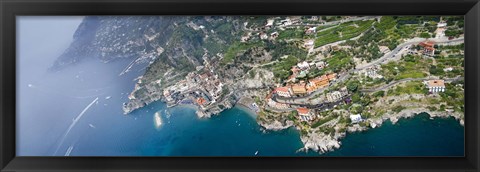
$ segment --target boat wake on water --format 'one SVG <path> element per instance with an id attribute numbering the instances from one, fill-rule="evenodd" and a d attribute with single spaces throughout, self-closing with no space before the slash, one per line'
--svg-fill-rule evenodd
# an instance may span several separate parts
<path id="1" fill-rule="evenodd" d="M 54 153 L 54 155 L 57 154 L 58 151 L 62 145 L 66 137 L 69 133 L 71 130 L 76 124 L 89 108 L 98 101 L 99 98 L 97 96 L 91 103 L 85 107 L 81 113 L 75 118 L 74 118 L 72 123 L 62 137 L 61 140 Z"/>
<path id="2" fill-rule="evenodd" d="M 69 156 L 72 151 L 74 147 L 73 145 L 69 147 L 66 152 L 64 156 Z"/>
<path id="3" fill-rule="evenodd" d="M 154 115 L 154 119 L 155 127 L 158 129 L 162 124 L 162 120 L 160 114 L 160 112 L 156 112 Z"/>

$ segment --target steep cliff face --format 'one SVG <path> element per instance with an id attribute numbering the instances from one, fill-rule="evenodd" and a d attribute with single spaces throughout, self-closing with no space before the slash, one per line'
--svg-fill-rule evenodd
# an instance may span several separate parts
<path id="1" fill-rule="evenodd" d="M 130 106 L 137 107 L 159 99 L 161 95 L 161 87 L 174 82 L 183 77 L 189 72 L 194 71 L 196 67 L 204 65 L 204 60 L 219 59 L 232 42 L 239 40 L 244 30 L 243 22 L 247 19 L 237 16 L 86 16 L 74 35 L 74 40 L 69 47 L 54 63 L 50 70 L 59 70 L 70 65 L 81 61 L 86 58 L 98 59 L 106 63 L 118 59 L 128 58 L 135 59 L 148 59 L 151 64 L 148 67 L 132 96 L 137 97 L 136 101 L 129 102 Z"/>
<path id="2" fill-rule="evenodd" d="M 106 62 L 120 58 L 133 58 L 141 56 L 147 53 L 155 53 L 157 47 L 165 43 L 171 35 L 173 31 L 172 23 L 176 19 L 173 17 L 164 17 L 160 16 L 150 17 L 133 16 L 135 17 L 113 16 L 87 16 L 80 25 L 74 35 L 74 40 L 70 46 L 55 62 L 51 69 L 60 69 L 71 64 L 78 62 L 85 58 L 98 58 L 103 61 Z"/>
<path id="3" fill-rule="evenodd" d="M 120 58 L 138 58 L 142 56 L 151 55 L 157 57 L 163 57 L 162 61 L 170 66 L 180 67 L 185 68 L 192 67 L 202 62 L 203 48 L 204 44 L 224 44 L 231 41 L 231 34 L 218 36 L 211 30 L 218 28 L 217 24 L 224 18 L 220 17 L 213 18 L 209 17 L 156 16 L 87 16 L 80 25 L 74 35 L 74 40 L 68 49 L 56 60 L 51 69 L 57 70 L 69 65 L 80 61 L 85 58 L 98 58 L 104 62 L 108 62 Z M 228 25 L 225 29 L 236 29 Z M 212 50 L 213 54 L 220 50 Z"/>
<path id="4" fill-rule="evenodd" d="M 243 16 L 87 16 L 74 34 L 74 40 L 70 46 L 55 62 L 51 69 L 58 70 L 87 58 L 98 59 L 106 63 L 119 59 L 131 58 L 135 63 L 148 62 L 148 66 L 133 90 L 123 108 L 126 113 L 130 112 L 162 98 L 163 94 L 163 89 L 183 79 L 190 72 L 200 70 L 209 65 L 209 70 L 219 77 L 222 83 L 226 84 L 225 90 L 235 90 L 242 89 L 235 82 L 260 63 L 267 63 L 274 60 L 278 60 L 281 56 L 290 55 L 295 52 L 307 53 L 283 41 L 276 41 L 272 39 L 263 39 L 261 35 L 273 34 L 273 30 L 265 30 L 264 26 L 268 17 L 264 16 L 259 17 Z M 248 42 L 242 39 L 248 36 Z M 128 67 L 120 75 L 128 71 Z"/>
<path id="5" fill-rule="evenodd" d="M 76 31 L 73 36 L 73 41 L 60 57 L 59 56 L 50 69 L 53 70 L 58 70 L 65 66 L 75 63 L 79 61 L 90 54 L 94 54 L 92 52 L 91 43 L 95 38 L 96 32 L 99 26 L 99 21 L 98 17 L 92 17 L 85 17 L 81 24 L 78 27 Z"/>
<path id="6" fill-rule="evenodd" d="M 244 31 L 242 24 L 243 17 L 228 17 L 222 16 L 206 17 L 202 16 L 200 17 L 183 17 L 183 21 L 177 21 L 173 23 L 173 29 L 169 37 L 164 44 L 160 44 L 160 49 L 165 52 L 159 54 L 157 59 L 148 67 L 145 73 L 136 85 L 130 96 L 130 101 L 124 105 L 125 112 L 129 112 L 159 99 L 163 96 L 162 90 L 167 86 L 171 85 L 184 78 L 190 71 L 195 71 L 197 67 L 204 66 L 207 60 L 209 65 L 219 67 L 218 63 L 225 52 L 233 42 L 238 41 Z"/>

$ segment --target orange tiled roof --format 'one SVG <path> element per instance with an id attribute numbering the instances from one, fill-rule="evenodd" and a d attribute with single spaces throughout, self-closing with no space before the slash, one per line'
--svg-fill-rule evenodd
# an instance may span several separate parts
<path id="1" fill-rule="evenodd" d="M 327 80 L 325 80 L 320 82 L 316 85 L 319 87 L 323 87 L 329 84 L 329 81 Z"/>
<path id="2" fill-rule="evenodd" d="M 309 80 L 311 83 L 318 87 L 318 86 L 322 86 L 330 84 L 329 83 L 329 78 L 325 75 L 321 75 L 323 76 L 319 77 Z"/>
<path id="3" fill-rule="evenodd" d="M 430 41 L 425 41 L 427 42 L 423 42 L 419 43 L 420 46 L 425 47 L 433 47 L 435 43 L 436 42 Z"/>
<path id="4" fill-rule="evenodd" d="M 292 91 L 295 93 L 301 93 L 299 94 L 303 93 L 307 93 L 306 92 L 305 84 L 296 84 L 298 85 L 293 85 L 292 87 Z"/>
<path id="5" fill-rule="evenodd" d="M 198 98 L 197 101 L 198 104 L 202 105 L 207 102 L 206 101 L 204 98 Z"/>
<path id="6" fill-rule="evenodd" d="M 307 108 L 299 107 L 301 108 L 297 108 L 297 112 L 300 114 L 308 114 L 309 113 L 309 109 Z"/>
<path id="7" fill-rule="evenodd" d="M 279 87 L 275 89 L 275 91 L 286 92 L 288 92 L 288 87 Z"/>
<path id="8" fill-rule="evenodd" d="M 435 48 L 431 47 L 426 47 L 424 48 L 431 51 L 435 50 Z"/>
<path id="9" fill-rule="evenodd" d="M 335 73 L 330 73 L 332 74 L 328 74 L 327 77 L 330 81 L 331 80 L 335 78 L 337 74 Z"/>
<path id="10" fill-rule="evenodd" d="M 444 80 L 429 80 L 427 83 L 429 87 L 445 87 Z"/>

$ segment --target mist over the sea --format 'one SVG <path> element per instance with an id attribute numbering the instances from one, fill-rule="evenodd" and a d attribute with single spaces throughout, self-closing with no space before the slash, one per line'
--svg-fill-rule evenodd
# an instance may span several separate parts
<path id="1" fill-rule="evenodd" d="M 136 70 L 124 75 L 118 76 L 131 61 L 131 59 L 121 60 L 106 64 L 95 58 L 86 58 L 77 63 L 56 71 L 50 71 L 49 69 L 57 58 L 65 51 L 73 40 L 73 35 L 84 17 L 18 17 L 17 36 L 18 40 L 17 61 L 17 155 L 47 156 L 56 155 L 62 156 L 75 150 L 75 144 L 80 140 L 96 130 L 102 129 L 99 123 L 103 122 L 107 125 L 116 125 L 123 128 L 122 123 L 127 123 L 132 117 L 123 115 L 121 107 L 123 102 L 127 101 L 127 94 L 133 89 L 134 83 L 133 79 L 143 74 L 143 70 Z M 112 128 L 99 131 L 107 134 L 111 132 Z M 89 147 L 97 147 L 93 144 Z"/>

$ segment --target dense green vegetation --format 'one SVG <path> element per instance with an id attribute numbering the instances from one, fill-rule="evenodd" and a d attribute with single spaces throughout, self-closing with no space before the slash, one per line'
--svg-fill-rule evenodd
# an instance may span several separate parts
<path id="1" fill-rule="evenodd" d="M 393 89 L 390 89 L 387 93 L 387 95 L 392 96 L 392 95 L 397 96 L 403 94 L 424 94 L 428 93 L 428 89 L 425 86 L 421 81 L 410 81 L 412 82 L 407 82 L 402 86 L 397 86 Z"/>
<path id="2" fill-rule="evenodd" d="M 374 24 L 375 28 L 379 30 L 380 31 L 384 31 L 392 29 L 397 24 L 396 21 L 393 16 L 382 16 L 379 22 L 378 22 Z"/>
<path id="3" fill-rule="evenodd" d="M 403 106 L 396 106 L 391 110 L 397 113 L 401 112 L 403 110 L 407 108 Z"/>
<path id="4" fill-rule="evenodd" d="M 426 32 L 422 32 L 420 35 L 421 38 L 431 38 L 432 36 L 430 33 Z"/>
<path id="5" fill-rule="evenodd" d="M 392 37 L 390 33 L 395 29 L 396 23 L 392 16 L 385 16 L 381 18 L 380 17 L 380 21 L 373 24 L 374 27 L 369 29 L 363 33 L 363 36 L 356 40 L 349 40 L 344 43 L 344 45 L 348 45 L 354 47 L 355 49 L 351 50 L 356 57 L 361 58 L 369 62 L 379 58 L 384 54 L 380 52 L 379 46 L 386 46 L 390 49 L 394 49 L 399 43 L 397 39 L 388 37 Z"/>
<path id="6" fill-rule="evenodd" d="M 267 21 L 268 16 L 250 16 L 245 19 L 245 20 L 249 22 L 248 23 L 246 27 L 249 28 L 256 28 L 264 26 Z"/>
<path id="7" fill-rule="evenodd" d="M 347 88 L 349 92 L 355 92 L 357 91 L 360 84 L 358 80 L 350 80 L 347 84 Z"/>
<path id="8" fill-rule="evenodd" d="M 329 71 L 337 73 L 343 70 L 349 69 L 353 67 L 353 60 L 351 56 L 349 56 L 347 52 L 343 51 L 336 51 L 338 52 L 333 52 L 331 57 L 327 59 L 328 66 L 323 70 L 328 71 Z"/>
<path id="9" fill-rule="evenodd" d="M 279 31 L 279 36 L 276 38 L 280 40 L 289 39 L 300 39 L 304 37 L 304 33 L 303 29 L 285 29 L 287 30 Z"/>
<path id="10" fill-rule="evenodd" d="M 464 80 L 445 84 L 446 86 L 445 92 L 441 93 L 439 93 L 443 102 L 446 102 L 447 108 L 453 108 L 455 111 L 464 112 L 464 95 L 465 97 L 464 91 L 464 87 L 457 86 L 457 84 L 465 85 L 464 84 Z"/>
<path id="11" fill-rule="evenodd" d="M 387 81 L 404 79 L 407 78 L 422 78 L 427 76 L 427 72 L 428 70 L 429 64 L 426 59 L 423 58 L 419 56 L 409 55 L 407 55 L 403 57 L 403 61 L 394 62 L 390 62 L 386 64 L 382 65 L 382 69 L 379 73 L 384 76 Z"/>
<path id="12" fill-rule="evenodd" d="M 320 32 L 317 33 L 317 37 L 315 41 L 315 47 L 321 46 L 327 44 L 339 41 L 353 38 L 359 35 L 363 32 L 364 32 L 369 28 L 371 27 L 374 21 L 375 20 L 366 20 L 368 21 L 363 21 L 349 22 L 343 23 L 338 26 L 334 28 L 330 29 Z"/>
<path id="13" fill-rule="evenodd" d="M 281 81 L 283 81 L 289 77 L 292 73 L 290 70 L 292 66 L 296 65 L 299 62 L 297 58 L 293 56 L 289 56 L 286 58 L 281 60 L 280 62 L 276 63 L 272 66 L 265 66 L 269 69 L 271 69 L 274 74 L 275 77 Z"/>
<path id="14" fill-rule="evenodd" d="M 293 56 L 298 58 L 298 59 L 302 61 L 306 59 L 307 53 L 305 50 L 299 48 L 293 43 L 288 43 L 284 41 L 275 42 L 268 42 L 270 41 L 266 42 L 266 48 L 271 54 L 273 58 L 272 60 L 277 60 L 281 57 L 287 55 Z"/>
<path id="15" fill-rule="evenodd" d="M 319 119 L 312 124 L 312 128 L 316 128 L 327 122 L 332 120 L 338 117 L 338 116 L 333 114 L 328 116 L 327 116 L 321 119 Z"/>
<path id="16" fill-rule="evenodd" d="M 240 54 L 240 53 L 244 52 L 249 49 L 253 47 L 256 47 L 263 46 L 264 43 L 259 41 L 257 42 L 250 42 L 248 43 L 236 42 L 229 46 L 228 50 L 226 52 L 222 61 L 224 64 L 228 63 L 233 62 L 234 58 Z"/>
<path id="17" fill-rule="evenodd" d="M 385 91 L 378 91 L 372 94 L 374 95 L 372 96 L 377 97 L 383 97 L 385 95 Z"/>
<path id="18" fill-rule="evenodd" d="M 401 25 L 410 24 L 422 24 L 425 22 L 431 22 L 429 21 L 439 22 L 440 20 L 440 16 L 393 16 L 393 18 L 397 20 L 397 23 Z"/>

